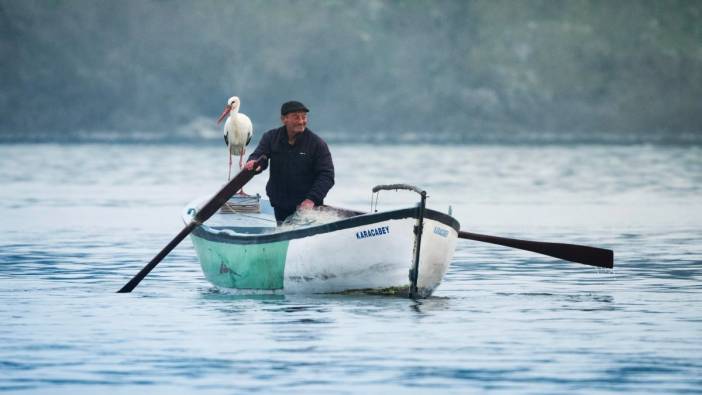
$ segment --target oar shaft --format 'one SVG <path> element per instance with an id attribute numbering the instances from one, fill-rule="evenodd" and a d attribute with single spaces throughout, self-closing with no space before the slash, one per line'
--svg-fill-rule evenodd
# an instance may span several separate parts
<path id="1" fill-rule="evenodd" d="M 167 245 L 144 267 L 126 284 L 117 293 L 129 293 L 160 263 L 162 259 L 166 257 L 184 238 L 188 236 L 193 229 L 198 225 L 196 222 L 192 221 Z"/>
<path id="2" fill-rule="evenodd" d="M 460 231 L 459 236 L 460 238 L 496 244 L 529 251 L 565 260 L 592 266 L 607 268 L 613 268 L 613 251 L 611 250 L 587 246 L 570 244 L 533 241 L 508 238 L 494 236 Z"/>

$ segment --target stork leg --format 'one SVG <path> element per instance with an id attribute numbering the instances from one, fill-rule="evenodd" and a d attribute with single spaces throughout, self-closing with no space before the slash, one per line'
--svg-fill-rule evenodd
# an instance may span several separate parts
<path id="1" fill-rule="evenodd" d="M 243 167 L 243 158 L 245 151 L 244 147 L 240 149 L 240 153 L 239 168 L 242 169 Z M 247 196 L 249 195 L 245 193 L 242 186 L 242 189 L 236 194 L 241 195 Z"/>
<path id="2" fill-rule="evenodd" d="M 228 179 L 227 177 L 228 182 L 231 178 L 231 174 L 232 160 L 231 154 L 232 153 L 228 152 L 229 162 Z"/>

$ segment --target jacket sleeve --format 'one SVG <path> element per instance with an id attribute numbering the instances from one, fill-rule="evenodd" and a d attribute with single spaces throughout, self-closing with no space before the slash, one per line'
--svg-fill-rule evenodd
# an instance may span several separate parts
<path id="1" fill-rule="evenodd" d="M 247 161 L 256 160 L 264 154 L 267 158 L 261 166 L 261 172 L 267 169 L 269 163 L 271 152 L 271 142 L 273 133 L 270 131 L 263 134 L 259 142 L 257 147 L 253 153 L 249 156 Z"/>
<path id="2" fill-rule="evenodd" d="M 314 168 L 315 178 L 312 186 L 306 197 L 311 200 L 317 205 L 321 205 L 325 197 L 334 184 L 334 168 L 331 154 L 327 145 L 324 141 L 321 140 L 316 153 Z"/>

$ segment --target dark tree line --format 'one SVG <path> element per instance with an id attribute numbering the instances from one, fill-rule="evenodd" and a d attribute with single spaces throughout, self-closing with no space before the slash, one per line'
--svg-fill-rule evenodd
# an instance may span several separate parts
<path id="1" fill-rule="evenodd" d="M 36 0 L 32 1 L 0 0 L 0 116 L 0 141 L 43 139 L 157 139 L 165 133 L 186 140 L 220 137 L 213 121 L 229 96 L 236 93 L 259 130 L 276 125 L 279 103 L 292 97 L 303 101 L 313 109 L 312 122 L 331 139 L 476 141 L 540 139 L 599 141 L 702 141 L 702 3 L 698 1 L 652 0 L 409 1 L 301 1 Z"/>

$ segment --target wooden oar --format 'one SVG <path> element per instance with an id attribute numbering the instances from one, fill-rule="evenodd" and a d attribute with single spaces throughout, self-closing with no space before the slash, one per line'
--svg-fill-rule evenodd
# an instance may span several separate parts
<path id="1" fill-rule="evenodd" d="M 213 197 L 199 210 L 189 224 L 167 245 L 138 273 L 125 285 L 117 293 L 130 293 L 161 261 L 167 255 L 193 230 L 208 219 L 233 195 L 238 191 L 257 174 L 256 170 L 247 170 L 244 168 L 232 179 Z M 267 158 L 264 156 L 258 159 L 258 163 L 252 168 L 256 169 Z"/>
<path id="2" fill-rule="evenodd" d="M 463 231 L 459 231 L 459 238 L 484 242 L 525 250 L 569 261 L 597 267 L 608 268 L 613 268 L 613 251 L 611 250 L 587 246 L 570 244 L 545 242 L 514 239 L 473 233 Z"/>

